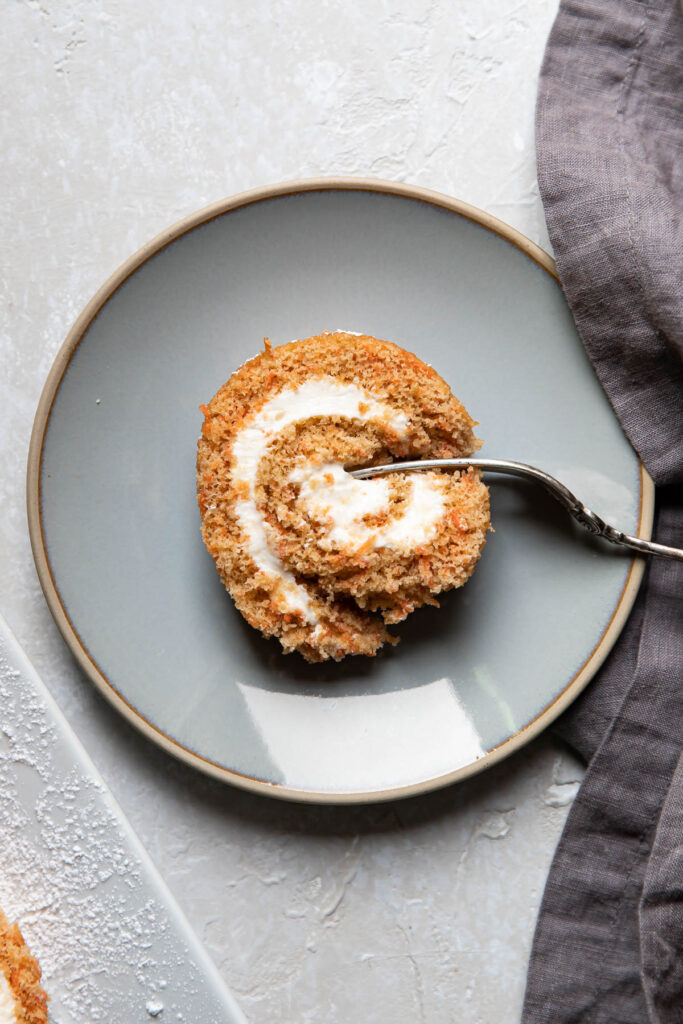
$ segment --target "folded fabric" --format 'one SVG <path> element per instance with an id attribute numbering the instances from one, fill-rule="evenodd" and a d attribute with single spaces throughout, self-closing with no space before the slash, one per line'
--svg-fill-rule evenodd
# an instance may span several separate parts
<path id="1" fill-rule="evenodd" d="M 657 485 L 656 539 L 668 545 L 683 546 L 683 465 L 683 14 L 676 0 L 563 0 L 549 39 L 540 80 L 537 111 L 537 153 L 540 190 L 563 287 L 588 354 L 625 431 Z M 625 631 L 594 682 L 555 727 L 589 764 L 556 852 L 541 906 L 530 960 L 523 1023 L 672 1024 L 683 1020 L 683 563 L 653 559 Z"/>

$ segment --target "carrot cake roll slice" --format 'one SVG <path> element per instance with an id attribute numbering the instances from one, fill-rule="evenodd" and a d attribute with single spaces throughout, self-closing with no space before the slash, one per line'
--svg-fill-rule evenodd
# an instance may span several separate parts
<path id="1" fill-rule="evenodd" d="M 10 924 L 0 908 L 0 1024 L 47 1024 L 47 996 L 40 983 L 41 971 L 37 961 L 31 954 L 17 924 Z"/>
<path id="2" fill-rule="evenodd" d="M 489 527 L 489 493 L 478 472 L 435 471 L 359 480 L 349 475 L 349 469 L 407 458 L 467 457 L 481 447 L 473 432 L 474 422 L 440 376 L 414 355 L 389 342 L 337 330 L 274 348 L 267 342 L 264 351 L 238 369 L 204 409 L 204 425 L 198 447 L 197 480 L 203 537 L 223 581 L 245 619 L 266 635 L 278 637 L 286 651 L 297 650 L 310 662 L 354 654 L 374 655 L 383 644 L 397 642 L 386 629 L 423 604 L 437 604 L 436 595 L 465 583 L 477 565 Z"/>

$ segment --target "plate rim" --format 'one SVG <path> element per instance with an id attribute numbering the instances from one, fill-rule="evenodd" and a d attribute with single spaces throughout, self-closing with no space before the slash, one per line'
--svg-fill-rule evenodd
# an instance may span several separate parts
<path id="1" fill-rule="evenodd" d="M 397 196 L 437 207 L 465 218 L 485 228 L 514 245 L 551 276 L 559 287 L 560 283 L 554 259 L 524 234 L 495 216 L 464 201 L 421 186 L 367 177 L 329 176 L 292 180 L 247 190 L 212 203 L 184 217 L 152 238 L 122 263 L 98 289 L 77 318 L 55 356 L 40 397 L 34 419 L 27 463 L 27 511 L 30 541 L 37 574 L 49 609 L 72 655 L 91 682 L 125 719 L 167 753 L 215 778 L 245 790 L 298 802 L 325 804 L 359 804 L 404 798 L 437 789 L 481 772 L 514 753 L 539 734 L 572 703 L 601 666 L 620 633 L 631 610 L 644 573 L 646 559 L 634 556 L 617 604 L 595 647 L 556 698 L 526 725 L 469 765 L 414 783 L 389 788 L 337 791 L 302 788 L 258 779 L 216 763 L 169 736 L 126 700 L 100 669 L 66 613 L 50 564 L 43 529 L 41 479 L 43 450 L 52 407 L 72 357 L 102 308 L 133 273 L 152 257 L 195 228 L 229 212 L 275 198 L 319 191 L 363 191 Z M 654 513 L 654 484 L 636 453 L 640 472 L 638 537 L 650 540 Z"/>

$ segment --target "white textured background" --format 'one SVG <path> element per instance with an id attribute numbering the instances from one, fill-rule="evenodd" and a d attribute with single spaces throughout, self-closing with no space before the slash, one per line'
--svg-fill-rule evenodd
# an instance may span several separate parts
<path id="1" fill-rule="evenodd" d="M 3 92 L 0 186 L 3 252 L 0 417 L 2 517 L 0 523 L 0 607 L 87 747 L 252 1022 L 301 1021 L 311 1024 L 516 1023 L 532 929 L 550 859 L 580 775 L 579 767 L 547 737 L 482 777 L 427 797 L 369 808 L 319 809 L 279 804 L 213 783 L 177 764 L 139 737 L 93 692 L 68 655 L 45 606 L 32 565 L 24 509 L 24 469 L 33 414 L 49 366 L 71 323 L 98 286 L 128 255 L 157 232 L 196 208 L 236 191 L 294 177 L 341 173 L 384 177 L 434 187 L 485 208 L 548 247 L 533 166 L 533 114 L 538 68 L 558 0 L 366 0 L 268 0 L 182 3 L 177 0 L 1 0 Z"/>

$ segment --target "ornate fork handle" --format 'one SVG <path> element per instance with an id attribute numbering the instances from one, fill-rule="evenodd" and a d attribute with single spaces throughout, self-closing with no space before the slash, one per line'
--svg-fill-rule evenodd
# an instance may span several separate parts
<path id="1" fill-rule="evenodd" d="M 466 469 L 471 466 L 485 471 L 531 479 L 542 485 L 573 517 L 577 522 L 590 532 L 616 545 L 627 547 L 642 554 L 656 555 L 683 560 L 683 549 L 671 547 L 624 534 L 606 523 L 595 513 L 583 504 L 566 486 L 546 472 L 530 465 L 507 460 L 498 460 L 472 457 L 463 458 L 405 461 L 351 471 L 352 477 L 363 478 L 384 475 L 397 472 L 436 469 Z"/>

